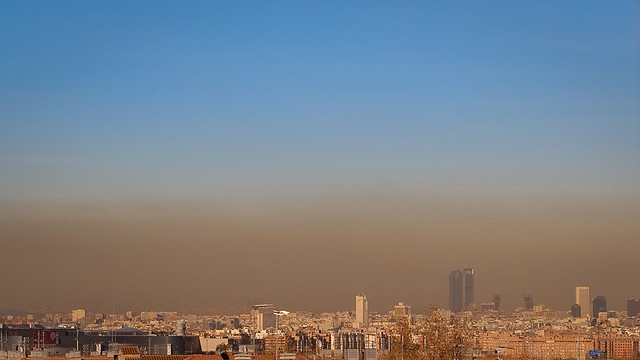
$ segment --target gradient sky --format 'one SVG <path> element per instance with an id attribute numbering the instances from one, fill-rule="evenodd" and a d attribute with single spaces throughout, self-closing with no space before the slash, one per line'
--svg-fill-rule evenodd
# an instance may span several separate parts
<path id="1" fill-rule="evenodd" d="M 623 309 L 627 298 L 640 298 L 638 259 L 640 250 L 640 9 L 635 1 L 374 2 L 346 1 L 301 2 L 143 1 L 1 1 L 0 10 L 0 260 L 3 270 L 1 309 L 86 308 L 91 311 L 125 310 L 246 311 L 251 303 L 270 302 L 292 310 L 328 311 L 353 309 L 355 293 L 366 292 L 372 311 L 386 311 L 401 300 L 420 312 L 430 304 L 447 307 L 447 273 L 456 268 L 475 267 L 478 303 L 500 292 L 507 307 L 523 306 L 522 294 L 531 294 L 535 301 L 561 310 L 571 307 L 576 285 L 590 285 L 592 295 L 606 295 L 612 308 Z"/>

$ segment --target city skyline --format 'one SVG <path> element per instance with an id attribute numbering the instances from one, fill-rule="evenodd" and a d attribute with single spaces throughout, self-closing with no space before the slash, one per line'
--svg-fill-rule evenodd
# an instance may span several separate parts
<path id="1" fill-rule="evenodd" d="M 627 359 L 637 356 L 638 352 L 640 318 L 628 316 L 619 312 L 601 312 L 596 319 L 588 320 L 564 311 L 548 311 L 538 306 L 529 311 L 498 315 L 490 307 L 481 312 L 463 312 L 455 315 L 449 311 L 436 310 L 430 314 L 413 314 L 411 306 L 401 302 L 386 314 L 373 314 L 373 323 L 366 327 L 360 327 L 353 311 L 317 314 L 305 312 L 274 311 L 271 304 L 257 304 L 252 310 L 264 310 L 264 314 L 283 315 L 281 323 L 276 322 L 264 329 L 257 312 L 225 315 L 183 314 L 153 311 L 108 315 L 91 313 L 83 309 L 75 309 L 65 314 L 28 315 L 26 318 L 3 316 L 0 338 L 4 348 L 14 355 L 21 353 L 26 357 L 39 358 L 43 352 L 49 356 L 69 356 L 82 347 L 82 355 L 100 359 L 109 359 L 124 346 L 131 352 L 149 355 L 182 355 L 205 354 L 226 350 L 236 354 L 273 354 L 279 351 L 272 341 L 274 336 L 294 345 L 289 348 L 299 355 L 320 353 L 335 359 L 357 360 L 353 350 L 365 348 L 370 360 L 379 359 L 395 347 L 388 339 L 396 333 L 398 321 L 407 320 L 405 330 L 418 339 L 411 354 L 424 353 L 425 347 L 435 342 L 420 341 L 434 338 L 424 334 L 424 326 L 436 326 L 450 316 L 460 321 L 476 342 L 447 343 L 447 347 L 466 347 L 480 358 L 494 359 L 496 352 L 531 356 L 537 359 L 581 359 L 593 349 L 608 353 L 606 358 Z M 544 329 L 522 336 L 522 332 L 530 329 L 531 323 L 544 325 Z M 112 337 L 115 329 L 118 338 Z M 79 326 L 81 331 L 72 332 Z"/>
<path id="2" fill-rule="evenodd" d="M 401 301 L 418 313 L 431 306 L 448 307 L 448 275 L 452 269 L 474 268 L 474 302 L 488 302 L 501 293 L 501 310 L 523 306 L 523 294 L 554 309 L 571 309 L 576 285 L 588 284 L 592 294 L 606 296 L 608 308 L 624 309 L 627 299 L 640 298 L 640 289 L 632 280 L 640 250 L 640 44 L 637 1 L 606 2 L 586 1 L 578 5 L 553 1 L 432 3 L 428 2 L 384 3 L 326 1 L 321 3 L 257 2 L 28 2 L 0 1 L 0 262 L 3 266 L 0 309 L 90 308 L 103 310 L 169 309 L 232 312 L 262 303 L 283 304 L 290 310 L 331 311 L 353 308 L 353 295 L 367 294 L 369 311 L 385 311 Z"/>
<path id="3" fill-rule="evenodd" d="M 345 312 L 352 312 L 355 319 L 354 328 L 362 326 L 366 327 L 369 323 L 369 307 L 366 294 L 360 293 L 355 296 L 355 309 L 335 309 L 329 310 L 325 309 L 293 308 L 286 304 L 255 304 L 230 308 L 190 309 L 191 313 L 200 313 L 204 314 L 213 309 L 210 314 L 216 314 L 227 315 L 245 313 L 250 313 L 255 320 L 259 329 L 263 329 L 266 323 L 273 325 L 275 322 L 274 309 L 283 307 L 294 311 L 318 313 Z M 607 309 L 607 304 L 606 296 L 600 295 L 593 297 L 589 296 L 590 291 L 588 286 L 575 286 L 575 304 L 566 307 L 554 308 L 548 305 L 533 301 L 531 295 L 523 295 L 524 302 L 512 309 L 500 310 L 507 313 L 521 311 L 531 311 L 534 306 L 557 312 L 565 312 L 573 315 L 573 305 L 580 305 L 581 313 L 580 318 L 597 318 L 597 313 L 604 311 L 623 311 L 638 308 L 639 299 L 633 298 L 628 298 L 623 301 L 625 307 Z M 116 311 L 115 300 L 111 311 L 97 310 L 91 307 L 81 306 L 77 308 L 54 309 L 44 306 L 37 309 L 0 309 L 0 316 L 11 315 L 19 315 L 70 312 L 72 317 L 84 317 L 87 311 L 106 314 L 131 313 L 133 309 L 120 310 Z M 453 314 L 464 311 L 484 313 L 486 309 L 481 305 L 494 304 L 498 295 L 494 295 L 493 299 L 480 301 L 468 301 L 468 299 L 449 299 L 449 306 L 436 306 L 431 302 L 427 307 L 417 303 L 417 314 L 424 315 L 433 307 L 445 310 L 450 310 Z M 160 311 L 177 312 L 188 314 L 190 310 L 170 308 L 137 308 L 134 312 L 156 312 Z M 451 285 L 458 286 L 463 285 L 457 280 L 451 283 L 454 274 L 463 274 L 470 271 L 473 278 L 474 269 L 466 268 L 451 271 L 449 275 L 450 295 L 454 295 L 451 291 Z M 387 309 L 374 310 L 373 313 L 380 314 L 397 312 L 399 306 L 411 308 L 412 304 L 406 304 L 401 300 Z M 459 309 L 460 301 L 467 304 L 464 309 Z M 588 309 L 588 313 L 583 312 L 584 308 Z M 588 303 L 586 307 L 582 306 L 584 302 Z M 469 291 L 474 292 L 473 287 Z M 492 306 L 490 310 L 496 310 Z M 229 309 L 237 312 L 229 312 Z M 528 300 L 532 304 L 527 304 Z"/>
<path id="4" fill-rule="evenodd" d="M 477 312 L 466 311 L 455 314 L 450 311 L 433 309 L 429 314 L 413 313 L 411 305 L 400 302 L 385 314 L 373 313 L 370 326 L 362 326 L 362 322 L 357 321 L 364 294 L 356 295 L 356 310 L 330 313 L 292 312 L 278 309 L 272 304 L 255 304 L 250 313 L 220 315 L 204 314 L 184 314 L 168 311 L 151 311 L 110 314 L 91 313 L 85 309 L 74 309 L 66 313 L 30 314 L 26 316 L 0 316 L 0 344 L 12 358 L 23 357 L 41 359 L 43 355 L 69 358 L 81 353 L 84 358 L 99 360 L 110 359 L 124 352 L 145 360 L 160 355 L 179 360 L 187 356 L 191 359 L 211 359 L 211 353 L 225 351 L 242 358 L 253 355 L 288 354 L 285 358 L 293 358 L 292 352 L 300 356 L 319 355 L 331 359 L 358 360 L 357 349 L 365 350 L 367 360 L 386 358 L 396 346 L 392 338 L 398 335 L 398 323 L 404 324 L 402 333 L 416 339 L 415 346 L 399 358 L 426 353 L 432 343 L 439 347 L 437 359 L 448 350 L 463 347 L 468 350 L 466 358 L 495 359 L 495 354 L 522 356 L 545 360 L 562 359 L 582 359 L 598 351 L 605 353 L 609 359 L 630 359 L 639 355 L 640 331 L 640 318 L 629 315 L 640 308 L 640 299 L 628 300 L 629 314 L 618 311 L 601 312 L 594 319 L 581 319 L 579 314 L 562 311 L 552 311 L 536 305 L 531 310 L 498 314 L 490 305 Z M 463 327 L 462 337 L 454 337 L 444 343 L 438 343 L 437 338 L 424 330 L 435 326 L 441 334 L 448 328 L 459 326 L 454 335 Z M 260 314 L 275 317 L 269 324 Z M 474 342 L 465 342 L 463 337 L 472 338 Z M 540 329 L 530 332 L 532 324 Z M 283 339 L 277 346 L 273 339 Z"/>

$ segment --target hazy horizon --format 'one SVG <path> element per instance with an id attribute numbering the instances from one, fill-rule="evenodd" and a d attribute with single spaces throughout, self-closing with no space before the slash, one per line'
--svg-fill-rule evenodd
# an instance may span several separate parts
<path id="1" fill-rule="evenodd" d="M 571 307 L 575 285 L 589 285 L 593 295 L 606 295 L 611 309 L 625 310 L 626 299 L 640 297 L 639 291 L 632 280 L 624 281 L 635 269 L 638 202 L 638 194 L 594 195 L 544 193 L 528 196 L 516 191 L 497 190 L 464 194 L 470 190 L 425 192 L 380 187 L 380 193 L 362 192 L 282 195 L 274 199 L 246 199 L 244 203 L 194 199 L 190 202 L 140 200 L 132 203 L 82 202 L 45 207 L 34 202 L 2 208 L 2 237 L 22 240 L 4 248 L 5 252 L 20 255 L 3 259 L 4 267 L 19 270 L 17 281 L 5 278 L 5 287 L 22 293 L 19 302 L 4 301 L 3 307 L 25 306 L 59 308 L 69 306 L 110 313 L 114 297 L 119 310 L 247 309 L 254 303 L 270 302 L 294 310 L 325 311 L 352 310 L 355 293 L 367 293 L 372 311 L 384 312 L 400 301 L 413 306 L 416 313 L 430 305 L 448 308 L 448 273 L 455 268 L 472 267 L 476 269 L 476 302 L 489 302 L 493 294 L 502 294 L 504 310 L 523 305 L 522 294 L 532 294 L 535 302 L 561 310 Z"/>
<path id="2" fill-rule="evenodd" d="M 353 310 L 355 294 L 366 293 L 371 311 L 385 312 L 401 301 L 420 314 L 429 306 L 448 307 L 448 272 L 469 266 L 476 270 L 476 303 L 487 302 L 500 293 L 506 310 L 523 305 L 522 294 L 532 294 L 535 303 L 568 310 L 573 303 L 575 286 L 590 285 L 592 297 L 606 295 L 609 309 L 624 310 L 627 299 L 640 298 L 637 281 L 640 246 L 640 9 L 635 1 L 564 3 L 550 1 L 429 3 L 297 2 L 35 2 L 7 1 L 0 3 L 0 168 L 0 260 L 3 270 L 1 309 L 84 309 L 103 312 L 144 310 L 237 312 L 264 301 L 289 310 L 328 311 Z"/>

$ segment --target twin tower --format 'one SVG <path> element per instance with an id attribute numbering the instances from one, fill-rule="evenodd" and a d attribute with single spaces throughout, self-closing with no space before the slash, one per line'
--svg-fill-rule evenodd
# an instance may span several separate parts
<path id="1" fill-rule="evenodd" d="M 469 305 L 474 301 L 474 268 L 464 268 L 466 269 L 455 270 L 450 273 L 449 278 L 449 308 L 453 313 L 457 313 L 466 310 Z"/>

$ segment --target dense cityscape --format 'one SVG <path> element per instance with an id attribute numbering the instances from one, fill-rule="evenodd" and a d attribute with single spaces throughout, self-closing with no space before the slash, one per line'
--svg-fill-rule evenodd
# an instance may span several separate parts
<path id="1" fill-rule="evenodd" d="M 627 309 L 608 309 L 605 295 L 591 296 L 589 286 L 575 286 L 575 302 L 570 309 L 552 309 L 536 303 L 531 295 L 524 295 L 522 306 L 510 314 L 500 309 L 501 295 L 496 294 L 490 302 L 474 302 L 474 269 L 467 268 L 452 271 L 449 276 L 449 309 L 425 308 L 415 312 L 411 305 L 400 302 L 386 313 L 370 312 L 366 294 L 356 294 L 354 310 L 317 314 L 303 311 L 291 312 L 279 308 L 273 304 L 255 304 L 246 313 L 226 315 L 183 314 L 167 311 L 147 311 L 103 314 L 79 308 L 63 313 L 44 313 L 20 315 L 2 314 L 1 357 L 5 359 L 65 357 L 70 358 L 110 358 L 182 359 L 186 356 L 215 356 L 232 354 L 238 359 L 264 358 L 292 359 L 296 356 L 313 359 L 322 358 L 353 360 L 455 358 L 583 359 L 592 358 L 627 359 L 640 357 L 640 299 L 627 299 Z M 430 356 L 430 349 L 440 345 L 439 356 Z"/>
<path id="2" fill-rule="evenodd" d="M 0 306 L 0 360 L 640 360 L 640 0 L 401 1 L 177 0 L 0 0 L 0 263 L 2 267 Z"/>

